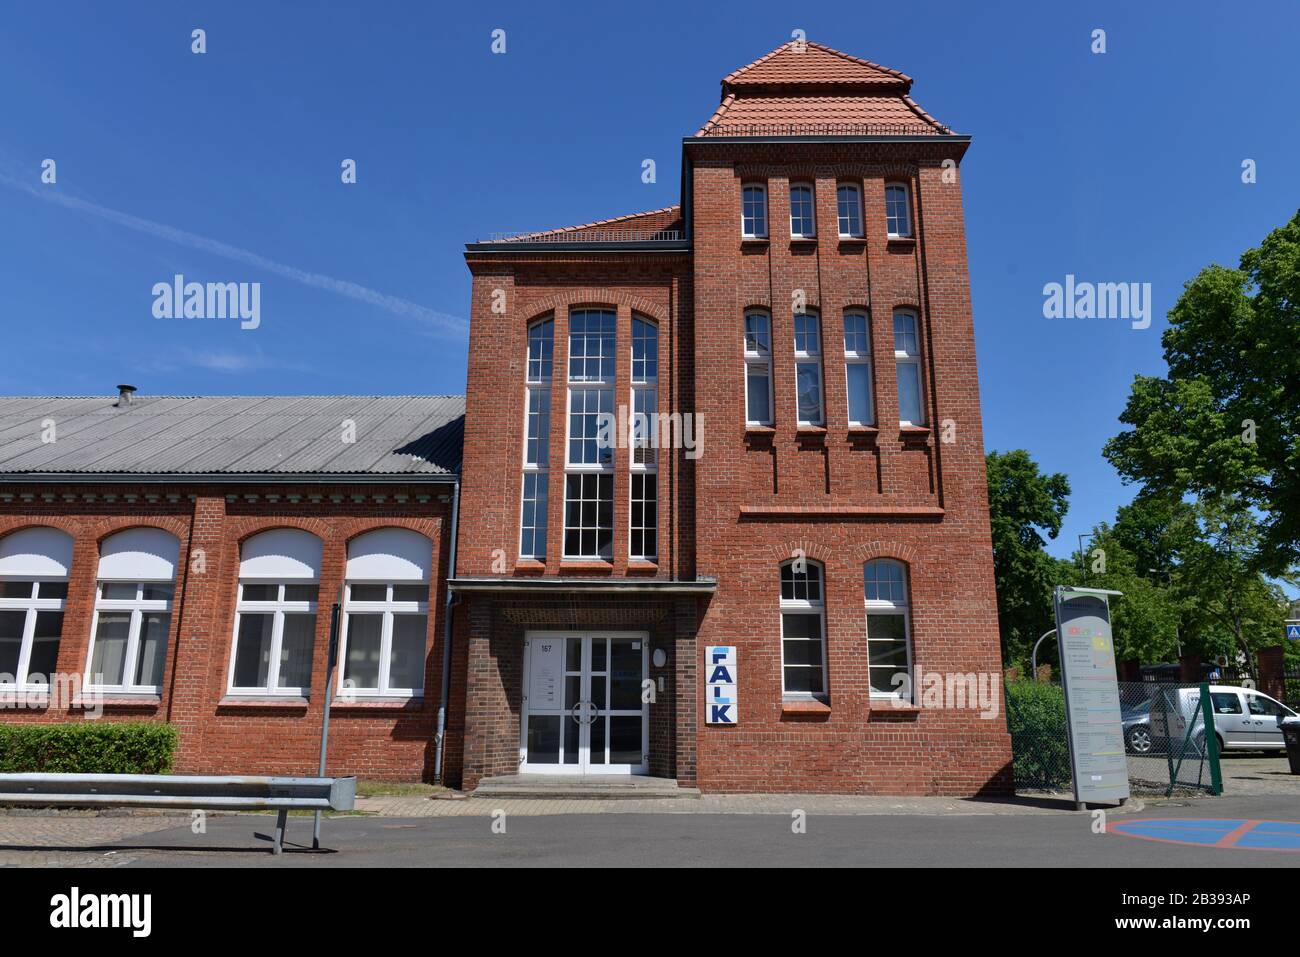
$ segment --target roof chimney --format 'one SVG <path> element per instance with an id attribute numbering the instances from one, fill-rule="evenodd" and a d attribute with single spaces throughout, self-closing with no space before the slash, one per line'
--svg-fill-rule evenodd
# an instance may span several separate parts
<path id="1" fill-rule="evenodd" d="M 137 386 L 126 384 L 119 384 L 117 387 L 119 391 L 119 399 L 116 405 L 120 406 L 132 404 L 134 394 L 137 390 Z"/>

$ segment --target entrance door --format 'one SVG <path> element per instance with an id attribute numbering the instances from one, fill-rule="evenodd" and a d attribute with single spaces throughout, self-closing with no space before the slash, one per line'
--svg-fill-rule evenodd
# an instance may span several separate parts
<path id="1" fill-rule="evenodd" d="M 648 636 L 643 633 L 531 632 L 526 636 L 520 758 L 520 772 L 559 774 L 643 774 L 648 772 L 648 703 L 643 701 L 643 685 L 647 670 Z"/>

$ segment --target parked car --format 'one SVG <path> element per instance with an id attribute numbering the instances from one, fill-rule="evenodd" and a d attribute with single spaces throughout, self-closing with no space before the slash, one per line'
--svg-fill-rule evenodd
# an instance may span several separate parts
<path id="1" fill-rule="evenodd" d="M 1258 690 L 1222 685 L 1210 685 L 1209 689 L 1219 752 L 1234 750 L 1260 750 L 1284 755 L 1285 746 L 1280 725 L 1281 719 L 1298 716 L 1295 711 Z M 1172 741 L 1176 744 L 1186 739 L 1188 722 L 1192 721 L 1201 701 L 1197 688 L 1178 688 L 1172 709 L 1162 700 L 1154 724 L 1152 720 L 1152 699 L 1122 712 L 1121 717 L 1126 746 L 1130 753 L 1145 754 Z M 1203 732 L 1197 732 L 1192 740 L 1198 750 L 1204 748 Z"/>

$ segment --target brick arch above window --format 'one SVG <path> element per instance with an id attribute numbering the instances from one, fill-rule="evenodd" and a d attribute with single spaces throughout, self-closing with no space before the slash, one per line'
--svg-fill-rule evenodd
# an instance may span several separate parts
<path id="1" fill-rule="evenodd" d="M 913 545 L 894 542 L 874 541 L 854 546 L 850 552 L 853 562 L 860 565 L 874 559 L 892 559 L 902 562 L 908 569 L 910 574 L 911 567 L 919 561 L 919 553 Z"/>
<path id="2" fill-rule="evenodd" d="M 645 298 L 613 287 L 603 288 L 572 289 L 562 293 L 558 293 L 531 305 L 528 310 L 528 325 L 550 314 L 558 315 L 572 308 L 583 308 L 626 309 L 662 325 L 668 321 L 668 313 L 666 307 Z"/>
<path id="3" fill-rule="evenodd" d="M 782 563 L 792 560 L 795 556 L 796 550 L 801 550 L 806 558 L 817 561 L 825 565 L 834 561 L 837 549 L 823 545 L 819 543 L 805 540 L 791 540 L 784 543 L 773 544 L 768 547 L 768 554 L 774 562 Z"/>

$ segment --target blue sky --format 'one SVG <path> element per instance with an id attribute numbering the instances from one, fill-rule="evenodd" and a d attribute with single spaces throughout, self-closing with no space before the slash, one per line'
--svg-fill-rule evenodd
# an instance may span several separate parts
<path id="1" fill-rule="evenodd" d="M 7 5 L 0 19 L 0 293 L 5 319 L 0 394 L 103 394 L 125 380 L 150 393 L 438 393 L 463 391 L 469 284 L 462 243 L 498 231 L 556 226 L 676 203 L 681 140 L 717 106 L 719 78 L 804 30 L 808 38 L 912 74 L 917 102 L 974 142 L 962 167 L 987 448 L 1028 448 L 1044 468 L 1069 474 L 1075 493 L 1056 554 L 1132 497 L 1100 455 L 1136 374 L 1162 371 L 1159 334 L 1183 283 L 1209 262 L 1229 264 L 1297 210 L 1294 48 L 1300 20 L 1295 4 L 933 3 L 925 5 L 747 3 L 527 4 L 152 2 L 118 4 Z M 254 331 L 216 320 L 185 323 L 153 319 L 151 287 L 178 272 L 195 281 L 261 281 L 262 325 Z M 1145 332 L 1118 321 L 1043 319 L 1043 286 L 1070 273 L 1082 280 L 1152 283 L 1155 321 Z M 57 160 L 57 185 L 39 184 L 43 159 Z M 358 184 L 340 183 L 340 162 L 357 160 Z M 207 30 L 207 54 L 189 52 L 194 27 Z M 1244 158 L 1257 161 L 1258 183 L 1240 182 Z M 1106 30 L 1107 53 L 1089 52 L 1093 29 Z M 642 159 L 657 161 L 657 183 L 641 182 Z M 489 51 L 493 29 L 506 30 L 506 54 Z"/>

